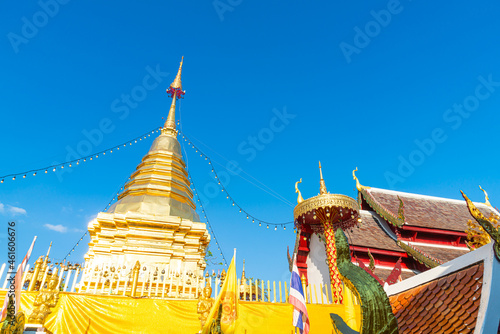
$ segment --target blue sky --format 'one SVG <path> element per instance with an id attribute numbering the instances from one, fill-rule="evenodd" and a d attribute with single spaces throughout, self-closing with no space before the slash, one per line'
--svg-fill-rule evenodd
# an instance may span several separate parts
<path id="1" fill-rule="evenodd" d="M 2 118 L 0 137 L 0 175 L 44 167 L 86 151 L 93 153 L 112 147 L 162 125 L 171 101 L 164 92 L 175 76 L 181 56 L 185 56 L 183 82 L 186 95 L 181 104 L 182 131 L 213 160 L 220 173 L 232 161 L 237 164 L 238 174 L 227 174 L 226 187 L 236 201 L 255 216 L 270 222 L 291 222 L 296 199 L 294 183 L 302 177 L 301 192 L 306 199 L 319 193 L 318 159 L 321 163 L 329 192 L 356 196 L 351 171 L 358 166 L 361 183 L 375 187 L 460 199 L 460 188 L 476 201 L 484 201 L 478 184 L 487 190 L 494 205 L 500 197 L 500 180 L 496 168 L 500 97 L 499 2 L 490 0 L 456 1 L 453 5 L 426 1 L 282 2 L 228 0 L 197 2 L 88 2 L 44 0 L 6 3 L 0 23 L 1 72 L 0 83 L 0 107 Z M 33 256 L 41 255 L 53 240 L 53 257 L 61 260 L 85 232 L 87 223 L 107 205 L 150 147 L 151 137 L 123 150 L 102 156 L 79 167 L 0 184 L 0 221 L 16 220 L 18 227 L 18 251 L 24 255 L 34 234 L 39 237 Z M 245 257 L 248 276 L 270 279 L 288 279 L 286 247 L 295 243 L 292 228 L 273 230 L 252 224 L 221 195 L 212 196 L 213 180 L 207 162 L 186 145 L 189 169 L 206 205 L 206 211 L 229 262 L 233 248 L 238 248 L 238 272 Z M 88 238 L 73 253 L 71 260 L 83 261 Z M 0 243 L 4 246 L 6 228 L 0 231 Z M 0 250 L 0 262 L 5 262 L 5 250 Z M 89 135 L 95 142 L 85 146 Z"/>

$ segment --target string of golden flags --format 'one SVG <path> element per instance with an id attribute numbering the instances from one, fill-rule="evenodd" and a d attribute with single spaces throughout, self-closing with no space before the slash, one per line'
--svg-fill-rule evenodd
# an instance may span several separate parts
<path id="1" fill-rule="evenodd" d="M 233 197 L 229 193 L 220 180 L 220 179 L 210 157 L 204 153 L 183 133 L 179 129 L 179 132 L 184 140 L 196 153 L 200 155 L 200 157 L 204 158 L 211 167 L 211 172 L 213 173 L 214 177 L 222 192 L 226 194 L 226 198 L 230 201 L 231 205 L 238 209 L 239 213 L 246 215 L 246 219 L 251 219 L 253 223 L 258 222 L 258 226 L 266 225 L 266 227 L 268 230 L 270 226 L 274 226 L 274 230 L 277 230 L 278 226 L 283 227 L 284 230 L 286 230 L 286 225 L 293 224 L 293 221 L 281 223 L 274 223 L 265 221 L 254 216 L 247 211 L 235 201 Z"/>

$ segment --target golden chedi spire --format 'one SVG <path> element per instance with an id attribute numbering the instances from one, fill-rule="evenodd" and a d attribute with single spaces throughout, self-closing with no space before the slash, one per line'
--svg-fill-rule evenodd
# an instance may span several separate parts
<path id="1" fill-rule="evenodd" d="M 166 91 L 172 97 L 172 101 L 167 119 L 161 132 L 170 136 L 175 137 L 177 136 L 175 117 L 176 101 L 178 98 L 182 98 L 185 93 L 182 89 L 182 85 L 181 78 L 183 62 L 183 57 L 182 57 L 178 71 L 178 72 L 173 82 Z"/>
<path id="2" fill-rule="evenodd" d="M 194 195 L 191 191 L 185 164 L 182 157 L 180 144 L 176 138 L 177 134 L 175 120 L 175 105 L 176 99 L 181 98 L 185 94 L 182 90 L 181 75 L 183 62 L 182 58 L 177 75 L 167 92 L 173 99 L 167 119 L 159 137 L 155 139 L 148 153 L 131 176 L 130 181 L 126 184 L 123 192 L 119 195 L 118 200 L 107 212 L 118 212 L 137 211 L 157 215 L 166 215 L 175 216 L 194 221 L 200 221 L 195 211 L 196 207 L 192 199 Z"/>
<path id="3" fill-rule="evenodd" d="M 182 61 L 174 81 L 166 92 L 173 98 L 169 114 L 161 133 L 154 141 L 149 150 L 130 177 L 118 199 L 106 212 L 102 212 L 89 224 L 88 228 L 91 239 L 86 257 L 86 267 L 91 268 L 121 264 L 131 269 L 138 260 L 143 268 L 163 268 L 167 266 L 179 272 L 190 271 L 197 273 L 207 267 L 204 259 L 210 238 L 205 224 L 201 222 L 197 214 L 186 166 L 182 154 L 175 127 L 175 101 L 184 95 L 181 82 Z M 90 278 L 86 277 L 82 281 L 86 281 Z"/>
<path id="4" fill-rule="evenodd" d="M 328 193 L 327 190 L 324 179 L 323 180 L 322 169 L 321 162 L 319 162 L 320 178 L 320 194 L 326 194 Z"/>

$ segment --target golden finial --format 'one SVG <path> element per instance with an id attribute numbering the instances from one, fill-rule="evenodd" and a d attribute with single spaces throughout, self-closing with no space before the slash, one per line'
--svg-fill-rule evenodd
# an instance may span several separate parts
<path id="1" fill-rule="evenodd" d="M 162 128 L 162 133 L 164 133 L 174 137 L 177 135 L 175 119 L 176 99 L 180 98 L 184 95 L 184 91 L 182 91 L 181 74 L 182 72 L 183 58 L 182 56 L 179 69 L 177 74 L 172 84 L 168 87 L 167 93 L 173 98 L 169 112 L 168 116 L 163 129 Z"/>
<path id="2" fill-rule="evenodd" d="M 353 171 L 352 174 L 353 174 L 353 178 L 356 182 L 356 187 L 358 191 L 362 191 L 361 190 L 363 187 L 360 183 L 358 179 L 355 174 L 356 170 L 357 172 L 358 170 L 357 166 Z"/>
<path id="3" fill-rule="evenodd" d="M 479 188 L 484 192 L 485 198 L 485 202 L 484 204 L 489 206 L 492 207 L 491 203 L 489 201 L 489 197 L 486 191 L 479 185 Z"/>
<path id="4" fill-rule="evenodd" d="M 179 69 L 178 68 L 178 72 L 173 82 L 170 86 L 172 88 L 174 88 L 182 90 L 181 75 L 183 63 L 183 56 L 182 56 Z"/>
<path id="5" fill-rule="evenodd" d="M 52 240 L 51 242 L 48 249 L 47 253 L 43 262 L 43 268 L 47 268 L 46 267 L 48 263 L 49 256 L 52 244 Z"/>
<path id="6" fill-rule="evenodd" d="M 246 279 L 245 274 L 245 258 L 243 261 L 243 267 L 241 279 L 241 284 L 246 284 L 243 282 L 247 282 L 244 280 Z"/>
<path id="7" fill-rule="evenodd" d="M 295 184 L 295 192 L 298 193 L 298 197 L 297 200 L 298 204 L 299 204 L 304 201 L 304 200 L 299 189 L 298 188 L 298 184 L 302 182 L 302 177 L 299 182 L 298 180 Z"/>
<path id="8" fill-rule="evenodd" d="M 48 251 L 47 252 L 47 256 L 46 254 L 47 258 L 49 256 L 52 244 L 52 240 L 49 245 Z"/>
<path id="9" fill-rule="evenodd" d="M 319 162 L 320 178 L 320 194 L 327 194 L 327 191 L 325 183 L 323 177 L 322 173 L 322 169 L 321 162 Z"/>

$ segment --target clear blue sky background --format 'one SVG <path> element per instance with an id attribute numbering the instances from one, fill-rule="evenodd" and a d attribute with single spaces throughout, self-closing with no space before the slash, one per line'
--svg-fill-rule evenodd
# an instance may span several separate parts
<path id="1" fill-rule="evenodd" d="M 240 205 L 259 218 L 275 222 L 290 222 L 296 199 L 293 183 L 302 177 L 301 192 L 306 199 L 319 193 L 318 159 L 322 162 L 328 191 L 356 197 L 351 172 L 357 165 L 361 182 L 370 186 L 458 199 L 462 188 L 474 201 L 484 201 L 478 185 L 488 189 L 493 205 L 500 200 L 497 146 L 500 98 L 499 1 L 487 0 L 446 3 L 402 0 L 397 7 L 393 1 L 285 2 L 221 0 L 217 9 L 211 1 L 143 2 L 121 1 L 69 1 L 47 16 L 38 2 L 5 2 L 0 23 L 0 108 L 2 116 L 0 138 L 0 175 L 37 168 L 66 160 L 68 148 L 77 149 L 86 139 L 84 132 L 98 129 L 102 119 L 110 119 L 113 128 L 91 147 L 93 153 L 111 147 L 162 125 L 171 101 L 164 92 L 176 74 L 181 55 L 185 57 L 182 85 L 187 92 L 181 106 L 182 130 L 213 159 L 220 172 L 230 159 L 236 161 L 243 171 L 230 177 L 226 188 Z M 150 138 L 117 153 L 109 154 L 59 176 L 51 173 L 0 184 L 0 221 L 17 221 L 19 257 L 23 256 L 34 234 L 39 237 L 33 256 L 43 254 L 52 240 L 54 257 L 61 260 L 79 239 L 91 219 L 105 207 L 153 143 Z M 246 258 L 247 275 L 267 279 L 289 279 L 286 257 L 286 245 L 294 246 L 293 229 L 273 231 L 253 224 L 235 210 L 222 194 L 210 198 L 211 183 L 210 166 L 187 146 L 188 163 L 195 182 L 207 200 L 206 210 L 229 262 L 233 248 L 238 248 L 238 272 Z M 170 73 L 123 117 L 121 96 L 140 89 L 149 67 Z M 421 154 L 415 141 L 429 141 L 434 131 L 440 132 L 439 140 Z M 82 261 L 87 248 L 88 236 L 69 259 Z M 472 111 L 468 117 L 447 110 L 465 102 Z M 295 116 L 284 127 L 272 110 L 284 111 Z M 248 137 L 264 138 L 252 160 Z M 391 17 L 380 14 L 385 24 L 374 24 L 374 14 L 391 8 Z M 400 171 L 402 161 L 412 158 L 414 171 Z M 340 46 L 348 44 L 357 50 L 347 58 Z M 6 226 L 0 230 L 1 248 L 5 248 Z M 495 82 L 483 87 L 479 76 Z M 61 233 L 48 229 L 47 224 L 60 227 Z M 0 262 L 4 262 L 6 249 L 0 250 Z"/>

